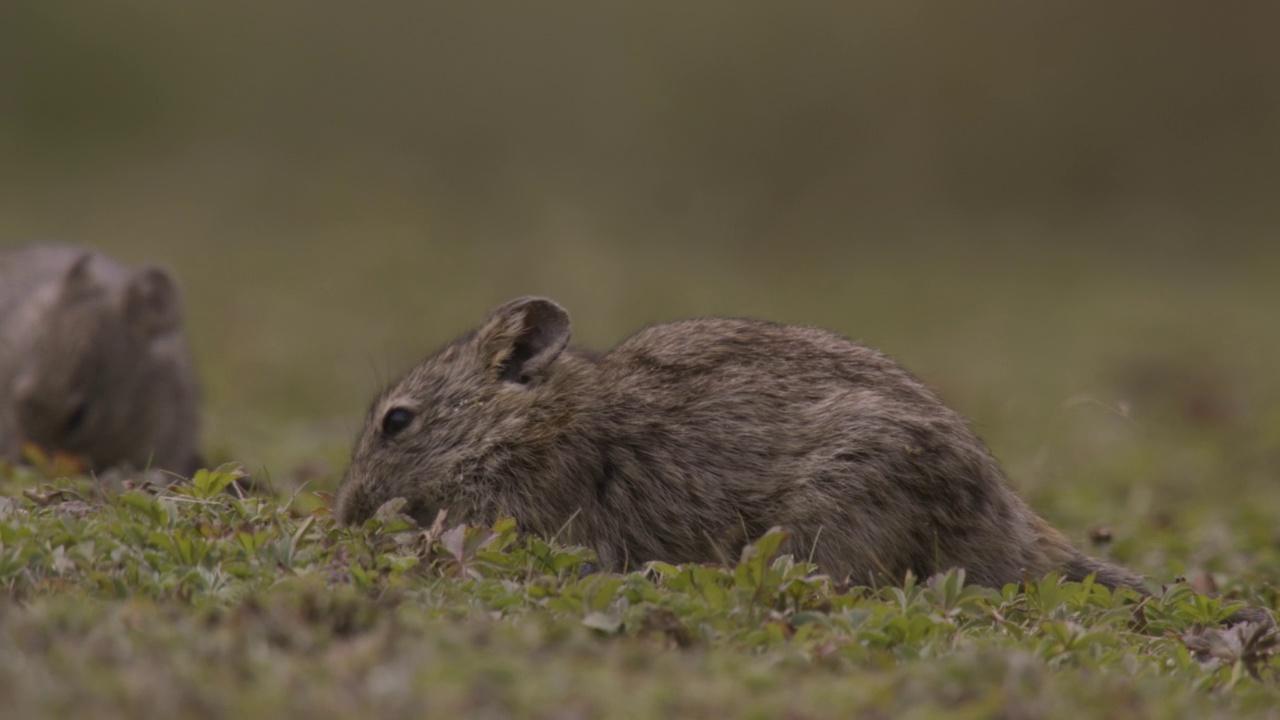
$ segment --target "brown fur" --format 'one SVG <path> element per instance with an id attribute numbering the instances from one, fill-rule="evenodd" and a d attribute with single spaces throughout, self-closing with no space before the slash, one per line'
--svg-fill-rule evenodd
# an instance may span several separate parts
<path id="1" fill-rule="evenodd" d="M 148 265 L 135 271 L 98 252 L 64 245 L 34 244 L 0 254 L 0 457 L 17 458 L 24 443 L 78 456 L 94 469 L 121 466 L 189 474 L 197 467 L 198 394 L 189 352 L 181 331 L 182 303 L 178 285 L 166 270 Z"/>
<path id="2" fill-rule="evenodd" d="M 619 569 L 652 560 L 672 562 L 733 561 L 743 545 L 777 524 L 790 532 L 787 549 L 837 577 L 875 585 L 963 566 L 972 582 L 995 587 L 1056 571 L 1075 581 L 1095 572 L 1101 584 L 1142 588 L 1138 575 L 1081 554 L 1012 492 L 992 456 L 960 415 L 889 357 L 824 330 L 737 319 L 694 319 L 648 327 L 602 355 L 568 348 L 569 316 L 551 300 L 523 297 L 495 309 L 481 327 L 425 360 L 374 401 L 336 501 L 336 515 L 346 523 L 362 522 L 387 500 L 403 496 L 407 513 L 423 524 L 448 507 L 450 520 L 484 523 L 509 514 L 528 532 L 566 537 L 593 548 L 606 568 Z"/>

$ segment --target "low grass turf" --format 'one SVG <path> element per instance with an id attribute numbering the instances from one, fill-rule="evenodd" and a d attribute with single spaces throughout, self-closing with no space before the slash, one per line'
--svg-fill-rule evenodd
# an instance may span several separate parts
<path id="1" fill-rule="evenodd" d="M 3 469 L 0 505 L 0 707 L 3 717 L 316 717 L 762 717 L 1265 717 L 1280 712 L 1276 634 L 1252 625 L 1223 626 L 1222 620 L 1243 603 L 1276 607 L 1271 588 L 1234 583 L 1227 599 L 1210 597 L 1183 581 L 1167 585 L 1154 599 L 1051 578 L 999 591 L 967 586 L 960 571 L 881 590 L 841 586 L 809 566 L 774 554 L 782 535 L 772 532 L 747 549 L 735 567 L 649 565 L 626 575 L 592 573 L 590 552 L 520 535 L 510 520 L 489 528 L 415 527 L 390 504 L 362 528 L 337 528 L 328 514 L 325 496 L 303 491 L 281 499 L 237 493 L 233 470 L 201 471 L 190 484 L 165 489 L 129 480 L 57 479 L 53 466 L 37 470 Z M 1242 534 L 1273 532 L 1261 518 Z"/>

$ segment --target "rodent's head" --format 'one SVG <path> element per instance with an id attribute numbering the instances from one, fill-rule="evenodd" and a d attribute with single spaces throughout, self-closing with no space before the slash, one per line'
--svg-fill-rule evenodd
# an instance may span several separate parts
<path id="1" fill-rule="evenodd" d="M 160 427 L 175 421 L 172 405 L 184 400 L 177 384 L 185 381 L 180 365 L 188 362 L 180 335 L 182 304 L 177 284 L 164 269 L 148 266 L 131 273 L 122 289 L 105 281 L 94 272 L 95 255 L 87 252 L 70 266 L 38 327 L 27 363 L 19 369 L 12 386 L 17 423 L 23 440 L 44 448 L 76 455 L 98 468 L 128 463 L 141 467 L 147 465 L 153 448 L 145 446 Z"/>
<path id="2" fill-rule="evenodd" d="M 554 483 L 541 483 L 563 469 L 563 443 L 579 409 L 573 392 L 575 359 L 565 352 L 571 330 L 568 313 L 549 299 L 525 297 L 507 303 L 493 311 L 477 330 L 447 346 L 415 367 L 374 401 L 335 502 L 335 517 L 347 524 L 363 522 L 386 501 L 402 496 L 407 502 L 404 512 L 422 525 L 431 523 L 440 509 L 448 509 L 450 520 L 475 524 L 491 522 L 500 514 L 515 517 L 526 528 L 540 524 L 556 512 Z"/>

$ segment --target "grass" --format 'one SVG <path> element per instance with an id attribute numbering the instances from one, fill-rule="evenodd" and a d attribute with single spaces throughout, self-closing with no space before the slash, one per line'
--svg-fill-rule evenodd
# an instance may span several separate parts
<path id="1" fill-rule="evenodd" d="M 390 504 L 362 528 L 338 528 L 328 516 L 327 497 L 304 491 L 282 499 L 235 493 L 236 470 L 201 471 L 190 484 L 166 488 L 125 480 L 49 479 L 35 470 L 6 467 L 0 508 L 0 707 L 6 717 L 272 717 L 299 711 L 314 717 L 835 717 L 839 715 L 985 717 L 1274 716 L 1280 696 L 1280 638 L 1243 624 L 1228 629 L 1221 621 L 1244 603 L 1276 607 L 1275 592 L 1238 585 L 1225 598 L 1212 598 L 1179 581 L 1153 598 L 1050 578 L 997 590 L 965 586 L 962 570 L 881 590 L 844 587 L 787 556 L 775 556 L 783 534 L 773 531 L 748 548 L 735 567 L 651 565 L 625 576 L 593 573 L 590 552 L 519 535 L 510 520 L 489 528 L 417 528 Z"/>

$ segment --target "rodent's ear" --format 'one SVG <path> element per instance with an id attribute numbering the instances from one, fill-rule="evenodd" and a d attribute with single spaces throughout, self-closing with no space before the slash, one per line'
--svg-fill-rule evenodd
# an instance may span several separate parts
<path id="1" fill-rule="evenodd" d="M 69 268 L 63 278 L 62 298 L 67 301 L 73 301 L 88 297 L 101 290 L 92 273 L 91 268 L 94 253 L 86 251 L 79 255 Z"/>
<path id="2" fill-rule="evenodd" d="M 487 369 L 493 371 L 500 380 L 522 384 L 527 384 L 544 372 L 566 347 L 570 336 L 570 322 L 568 314 L 560 305 L 551 300 L 537 297 L 523 297 L 507 303 L 493 311 L 478 333 L 477 345 Z"/>
<path id="3" fill-rule="evenodd" d="M 154 337 L 177 329 L 182 321 L 183 311 L 181 294 L 176 282 L 170 274 L 162 268 L 148 265 L 138 270 L 130 278 L 126 291 L 125 310 L 127 322 L 145 337 Z"/>

